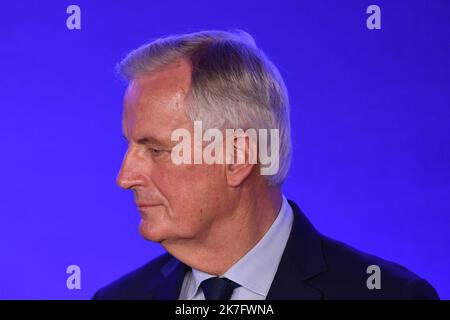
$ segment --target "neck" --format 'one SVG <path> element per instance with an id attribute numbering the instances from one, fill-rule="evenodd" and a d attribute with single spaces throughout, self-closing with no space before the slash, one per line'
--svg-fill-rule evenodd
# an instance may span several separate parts
<path id="1" fill-rule="evenodd" d="M 198 270 L 211 274 L 219 276 L 224 274 L 228 269 L 254 247 L 265 234 L 273 223 L 279 212 L 282 204 L 281 187 L 269 187 L 265 186 L 262 191 L 258 188 L 245 188 L 239 192 L 239 196 L 234 199 L 236 204 L 230 212 L 211 224 L 206 234 L 194 239 L 184 240 L 179 240 L 163 243 L 162 244 L 169 253 L 187 265 Z"/>

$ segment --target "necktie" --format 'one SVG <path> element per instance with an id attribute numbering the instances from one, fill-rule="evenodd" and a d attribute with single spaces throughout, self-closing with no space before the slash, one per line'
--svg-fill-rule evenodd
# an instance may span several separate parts
<path id="1" fill-rule="evenodd" d="M 235 288 L 239 287 L 240 285 L 226 278 L 213 277 L 203 281 L 200 285 L 203 291 L 206 300 L 229 300 Z"/>

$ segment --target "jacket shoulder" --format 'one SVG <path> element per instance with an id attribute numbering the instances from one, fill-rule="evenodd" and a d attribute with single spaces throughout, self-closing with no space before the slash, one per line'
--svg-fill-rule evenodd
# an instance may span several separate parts
<path id="1" fill-rule="evenodd" d="M 322 239 L 322 248 L 324 257 L 327 267 L 327 272 L 312 280 L 317 285 L 325 287 L 325 298 L 332 299 L 438 299 L 438 295 L 432 286 L 426 281 L 406 268 L 398 264 L 361 251 L 343 243 L 321 235 Z M 377 287 L 372 285 L 377 283 Z"/>
<path id="2" fill-rule="evenodd" d="M 98 300 L 109 300 L 128 299 L 132 300 L 137 299 L 142 299 L 152 286 L 152 285 L 156 283 L 160 277 L 160 269 L 173 257 L 166 253 L 157 257 L 146 264 L 132 271 L 111 283 L 99 289 L 91 299 Z"/>

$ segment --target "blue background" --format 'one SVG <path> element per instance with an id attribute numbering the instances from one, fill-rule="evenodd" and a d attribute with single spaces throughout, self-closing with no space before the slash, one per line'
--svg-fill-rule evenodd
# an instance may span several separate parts
<path id="1" fill-rule="evenodd" d="M 127 146 L 121 137 L 121 104 L 125 84 L 114 75 L 114 66 L 128 51 L 149 40 L 163 35 L 210 29 L 242 28 L 254 36 L 258 44 L 277 65 L 285 79 L 291 98 L 294 147 L 293 165 L 285 187 L 285 194 L 298 203 L 321 232 L 361 249 L 404 265 L 429 281 L 443 298 L 450 299 L 450 0 L 413 1 L 242 1 L 159 1 L 28 1 L 6 2 L 1 4 L 0 31 L 1 148 L 0 227 L 0 299 L 88 299 L 99 288 L 164 251 L 160 246 L 143 240 L 138 233 L 138 215 L 131 192 L 122 191 L 114 182 Z M 69 31 L 66 26 L 66 8 L 71 4 L 80 5 L 82 30 Z M 368 30 L 366 9 L 371 3 L 381 6 L 381 30 Z M 81 290 L 68 290 L 66 269 L 71 263 L 81 267 Z"/>

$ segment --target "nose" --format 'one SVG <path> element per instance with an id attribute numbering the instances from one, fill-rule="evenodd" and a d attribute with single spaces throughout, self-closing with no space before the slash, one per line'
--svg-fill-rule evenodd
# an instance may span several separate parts
<path id="1" fill-rule="evenodd" d="M 117 177 L 116 182 L 121 188 L 128 190 L 132 189 L 132 190 L 137 188 L 143 186 L 145 182 L 145 177 L 143 174 L 143 164 L 139 162 L 138 158 L 128 149 L 125 155 L 119 172 Z"/>

